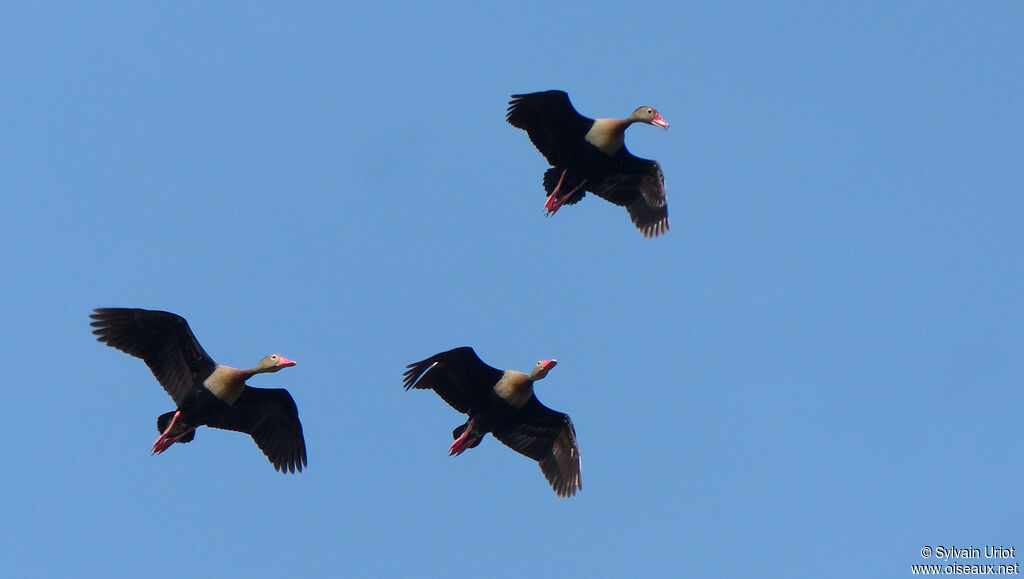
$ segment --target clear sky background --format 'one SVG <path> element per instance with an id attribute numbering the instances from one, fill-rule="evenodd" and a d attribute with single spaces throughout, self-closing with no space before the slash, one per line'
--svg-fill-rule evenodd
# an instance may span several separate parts
<path id="1" fill-rule="evenodd" d="M 15 575 L 148 576 L 422 575 L 427 576 L 908 576 L 924 545 L 1024 545 L 1022 384 L 1024 245 L 1024 5 L 1018 2 L 883 2 L 824 7 L 797 3 L 313 3 L 11 4 L 0 9 L 0 227 L 5 363 L 0 531 L 5 572 Z M 289 388 L 304 424 L 310 465 L 300 476 L 279 475 L 245 435 L 211 430 L 154 458 L 155 417 L 174 407 L 142 362 L 95 342 L 87 322 L 92 307 L 160 308 L 182 314 L 215 360 L 246 368 L 273 351 L 297 360 L 297 367 L 251 380 L 254 386 Z M 562 88 L 588 116 L 626 116 L 638 105 L 656 106 L 672 125 L 668 133 L 641 124 L 626 135 L 632 153 L 659 160 L 666 177 L 672 232 L 656 240 L 643 240 L 623 210 L 592 197 L 544 219 L 541 154 L 503 118 L 510 93 Z M 573 416 L 583 457 L 583 491 L 569 500 L 557 499 L 535 464 L 491 439 L 456 459 L 446 453 L 460 416 L 433 393 L 401 389 L 404 365 L 460 345 L 472 345 L 491 366 L 527 370 L 541 357 L 560 361 L 537 391 L 543 403 Z"/>

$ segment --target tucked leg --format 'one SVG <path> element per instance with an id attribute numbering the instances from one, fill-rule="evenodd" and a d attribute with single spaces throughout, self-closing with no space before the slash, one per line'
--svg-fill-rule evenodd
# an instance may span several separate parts
<path id="1" fill-rule="evenodd" d="M 170 423 L 153 445 L 151 454 L 160 454 L 188 433 L 194 429 L 189 429 L 182 433 L 174 436 L 169 436 L 181 415 L 181 411 L 176 411 Z"/>
<path id="2" fill-rule="evenodd" d="M 562 181 L 565 176 L 565 171 L 563 171 L 562 177 L 552 194 L 549 196 L 545 205 L 546 214 L 549 216 L 557 212 L 560 207 L 578 191 L 585 186 L 587 179 L 585 179 L 568 193 L 560 196 L 557 194 L 562 184 Z"/>
<path id="3" fill-rule="evenodd" d="M 471 447 L 473 443 L 477 438 L 474 432 L 472 421 L 470 421 L 465 429 L 462 433 L 453 443 L 449 449 L 449 456 L 455 455 L 456 456 L 462 454 L 466 449 Z"/>

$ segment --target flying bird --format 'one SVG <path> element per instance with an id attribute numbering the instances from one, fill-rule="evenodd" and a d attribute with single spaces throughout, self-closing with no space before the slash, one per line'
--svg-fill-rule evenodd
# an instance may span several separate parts
<path id="1" fill-rule="evenodd" d="M 669 124 L 653 107 L 639 107 L 626 119 L 606 118 L 592 119 L 579 114 L 571 103 L 567 93 L 559 90 L 512 95 L 506 118 L 511 125 L 526 131 L 530 139 L 553 167 L 544 172 L 543 183 L 548 197 L 544 207 L 547 215 L 553 215 L 562 205 L 579 202 L 588 191 L 614 204 L 625 207 L 635 225 L 646 238 L 655 237 L 667 231 L 669 227 L 663 172 L 656 161 L 639 158 L 630 153 L 624 143 L 624 131 L 634 123 L 646 123 L 668 130 Z"/>
<path id="2" fill-rule="evenodd" d="M 582 487 L 579 450 L 573 425 L 567 414 L 555 411 L 541 404 L 534 393 L 534 382 L 543 378 L 557 364 L 556 360 L 540 360 L 529 374 L 511 370 L 499 370 L 484 363 L 471 347 L 459 347 L 407 366 L 404 376 L 405 389 L 432 389 L 456 410 L 469 416 L 468 421 L 453 431 L 454 442 L 449 449 L 449 455 L 457 455 L 478 445 L 487 433 L 491 433 L 503 444 L 538 462 L 544 475 L 559 497 L 573 496 Z"/>
<path id="3" fill-rule="evenodd" d="M 99 341 L 144 361 L 178 408 L 157 418 L 157 425 L 160 435 L 152 447 L 152 454 L 160 454 L 176 442 L 187 443 L 194 439 L 196 428 L 203 425 L 249 434 L 276 469 L 283 473 L 299 471 L 307 464 L 306 448 L 295 402 L 287 390 L 255 388 L 244 383 L 255 374 L 276 372 L 297 363 L 278 354 L 267 355 L 253 368 L 245 370 L 218 364 L 204 351 L 184 318 L 170 312 L 127 308 L 100 308 L 90 315 L 93 332 Z"/>

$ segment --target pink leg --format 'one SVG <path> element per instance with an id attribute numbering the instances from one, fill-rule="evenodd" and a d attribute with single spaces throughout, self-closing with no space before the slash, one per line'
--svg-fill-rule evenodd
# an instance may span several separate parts
<path id="1" fill-rule="evenodd" d="M 546 215 L 548 216 L 554 214 L 557 210 L 555 203 L 558 197 L 558 194 L 562 186 L 568 169 L 565 169 L 560 176 L 559 180 L 552 192 L 549 195 L 545 204 Z M 552 207 L 555 207 L 553 210 Z"/>
<path id="2" fill-rule="evenodd" d="M 563 173 L 558 184 L 555 189 L 549 197 L 545 205 L 546 215 L 550 216 L 557 212 L 560 207 L 575 193 L 581 189 L 586 183 L 588 179 L 584 179 L 578 186 L 574 188 L 568 193 L 559 197 L 557 193 L 561 186 L 565 175 L 565 170 Z"/>
<path id="3" fill-rule="evenodd" d="M 563 185 L 564 179 L 567 173 L 567 168 L 562 173 L 559 180 L 551 194 L 548 196 L 553 196 L 557 197 L 557 195 L 560 190 L 562 185 Z"/>
<path id="4" fill-rule="evenodd" d="M 472 427 L 468 427 L 460 436 L 459 438 L 454 441 L 449 450 L 449 455 L 459 455 L 467 449 L 472 441 L 470 439 Z"/>
<path id="5" fill-rule="evenodd" d="M 180 410 L 176 412 L 168 426 L 153 445 L 151 454 L 155 455 L 163 452 L 186 434 L 191 431 L 191 429 L 176 436 L 171 437 L 169 434 L 174 427 L 181 414 Z"/>

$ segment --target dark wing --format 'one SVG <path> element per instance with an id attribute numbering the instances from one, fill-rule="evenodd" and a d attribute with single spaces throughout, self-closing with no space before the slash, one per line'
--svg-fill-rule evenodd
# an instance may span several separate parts
<path id="1" fill-rule="evenodd" d="M 295 402 L 286 389 L 266 389 L 247 386 L 237 401 L 226 410 L 207 422 L 208 426 L 250 434 L 257 445 L 264 453 L 275 468 L 283 473 L 301 471 L 307 463 L 307 457 L 302 427 Z"/>
<path id="2" fill-rule="evenodd" d="M 453 349 L 436 355 L 424 360 L 407 366 L 408 370 L 404 374 L 405 388 L 432 389 L 455 409 L 462 413 L 470 414 L 488 404 L 493 386 L 500 380 L 504 372 L 488 365 L 481 360 L 472 348 L 467 346 Z"/>
<path id="3" fill-rule="evenodd" d="M 580 145 L 594 121 L 578 113 L 571 103 L 565 91 L 551 90 L 550 91 L 512 95 L 507 112 L 507 120 L 512 126 L 525 130 L 536 147 L 553 166 L 559 166 L 566 162 L 572 150 Z"/>
<path id="4" fill-rule="evenodd" d="M 216 364 L 198 342 L 184 318 L 170 312 L 123 308 L 98 308 L 90 317 L 95 320 L 91 325 L 96 328 L 93 332 L 101 342 L 143 360 L 172 399 L 179 404 L 198 382 L 206 378 L 214 369 Z"/>
<path id="5" fill-rule="evenodd" d="M 542 472 L 559 497 L 573 496 L 578 489 L 582 489 L 580 454 L 572 421 L 567 414 L 555 411 L 542 405 L 535 396 L 523 408 L 521 420 L 512 426 L 492 433 L 501 442 L 514 450 L 539 462 Z"/>
<path id="6" fill-rule="evenodd" d="M 616 156 L 614 167 L 608 176 L 592 188 L 588 187 L 593 193 L 614 204 L 626 207 L 634 224 L 646 238 L 656 237 L 669 230 L 669 222 L 663 172 L 657 162 L 633 156 L 624 146 Z"/>

